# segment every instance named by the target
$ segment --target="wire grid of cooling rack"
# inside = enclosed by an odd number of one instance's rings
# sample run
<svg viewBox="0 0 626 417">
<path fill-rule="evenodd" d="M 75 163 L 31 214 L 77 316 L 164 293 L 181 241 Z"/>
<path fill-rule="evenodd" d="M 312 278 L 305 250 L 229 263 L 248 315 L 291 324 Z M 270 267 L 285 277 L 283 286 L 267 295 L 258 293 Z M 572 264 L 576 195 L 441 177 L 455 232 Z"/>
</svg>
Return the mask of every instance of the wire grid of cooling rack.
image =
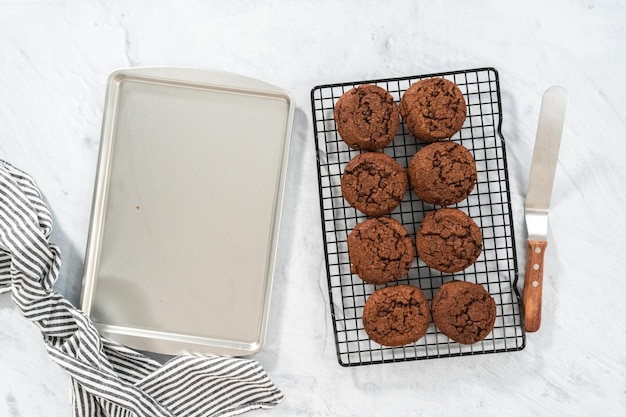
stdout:
<svg viewBox="0 0 626 417">
<path fill-rule="evenodd" d="M 323 237 L 325 250 L 330 306 L 338 361 L 343 366 L 350 366 L 522 350 L 525 345 L 525 333 L 521 316 L 520 299 L 516 286 L 518 275 L 508 175 L 504 141 L 500 131 L 501 119 L 501 105 L 498 73 L 493 67 L 395 78 L 323 85 L 312 88 L 311 97 L 316 148 Z M 367 297 L 375 290 L 382 287 L 365 283 L 355 274 L 351 274 L 346 240 L 349 233 L 358 222 L 365 220 L 366 216 L 354 209 L 343 199 L 340 186 L 341 176 L 346 163 L 360 152 L 346 146 L 337 132 L 333 115 L 333 108 L 338 98 L 346 91 L 361 84 L 375 84 L 387 90 L 398 104 L 404 91 L 413 83 L 422 78 L 443 77 L 456 83 L 464 95 L 467 105 L 467 118 L 461 131 L 450 139 L 470 149 L 475 159 L 478 173 L 476 187 L 467 199 L 453 206 L 463 211 L 475 220 L 483 233 L 483 250 L 477 262 L 460 273 L 446 274 L 430 269 L 417 256 L 407 277 L 387 284 L 392 285 L 407 284 L 420 287 L 430 301 L 442 283 L 454 279 L 482 284 L 496 301 L 497 315 L 493 331 L 482 341 L 472 345 L 463 345 L 450 340 L 431 323 L 425 336 L 414 343 L 400 347 L 382 346 L 369 339 L 362 326 L 362 311 Z M 418 199 L 410 190 L 398 208 L 390 216 L 400 221 L 414 238 L 425 213 L 438 208 Z M 427 144 L 412 138 L 402 121 L 397 136 L 383 151 L 405 167 L 417 150 Z"/>
</svg>

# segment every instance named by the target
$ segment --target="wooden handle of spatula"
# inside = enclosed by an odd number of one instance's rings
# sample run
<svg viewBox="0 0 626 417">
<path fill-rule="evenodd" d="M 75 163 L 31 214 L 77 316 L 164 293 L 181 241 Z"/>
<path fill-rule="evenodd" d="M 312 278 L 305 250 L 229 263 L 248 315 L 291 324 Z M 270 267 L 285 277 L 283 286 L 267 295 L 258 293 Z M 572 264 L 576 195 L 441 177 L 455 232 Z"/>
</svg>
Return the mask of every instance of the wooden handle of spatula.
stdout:
<svg viewBox="0 0 626 417">
<path fill-rule="evenodd" d="M 526 331 L 530 332 L 534 332 L 538 330 L 541 324 L 542 302 L 543 273 L 544 267 L 544 253 L 548 243 L 544 241 L 527 240 L 527 260 L 523 296 L 525 327 Z"/>
</svg>

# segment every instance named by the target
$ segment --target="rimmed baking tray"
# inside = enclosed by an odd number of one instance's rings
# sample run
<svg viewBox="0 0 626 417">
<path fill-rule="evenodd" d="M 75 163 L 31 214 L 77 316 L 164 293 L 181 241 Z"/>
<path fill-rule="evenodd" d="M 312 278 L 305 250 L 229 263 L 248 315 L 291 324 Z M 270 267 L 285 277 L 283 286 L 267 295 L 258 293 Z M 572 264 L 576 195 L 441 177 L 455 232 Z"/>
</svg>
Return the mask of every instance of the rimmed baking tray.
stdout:
<svg viewBox="0 0 626 417">
<path fill-rule="evenodd" d="M 265 340 L 283 197 L 283 192 L 294 111 L 294 101 L 288 92 L 264 82 L 230 73 L 184 68 L 160 68 L 126 68 L 112 73 L 108 79 L 106 103 L 87 250 L 81 305 L 103 335 L 131 347 L 163 354 L 193 353 L 241 356 L 261 350 Z"/>
<path fill-rule="evenodd" d="M 457 71 L 322 85 L 312 88 L 311 99 L 316 149 L 321 212 L 330 307 L 338 361 L 342 366 L 351 366 L 522 350 L 526 344 L 517 286 L 518 272 L 505 144 L 501 131 L 502 118 L 499 74 L 493 67 Z M 456 83 L 464 95 L 469 110 L 463 129 L 450 139 L 463 145 L 471 151 L 476 162 L 478 174 L 476 187 L 467 199 L 455 205 L 475 220 L 481 228 L 483 235 L 483 251 L 476 263 L 465 270 L 455 274 L 444 274 L 429 268 L 417 257 L 406 277 L 386 285 L 410 284 L 420 287 L 430 301 L 442 283 L 454 279 L 478 283 L 484 286 L 496 301 L 497 315 L 493 331 L 481 342 L 471 345 L 464 345 L 454 342 L 444 335 L 431 323 L 426 336 L 414 343 L 399 347 L 382 346 L 370 340 L 363 328 L 362 319 L 363 307 L 368 296 L 381 287 L 364 283 L 357 275 L 351 274 L 346 238 L 357 223 L 367 218 L 348 204 L 342 196 L 340 183 L 345 164 L 359 153 L 346 145 L 338 134 L 333 115 L 334 104 L 343 93 L 360 84 L 375 84 L 389 91 L 398 104 L 405 89 L 418 80 L 432 77 L 444 77 Z M 411 190 L 397 209 L 390 214 L 403 224 L 414 238 L 424 214 L 437 208 L 418 199 Z M 392 143 L 382 150 L 406 168 L 412 156 L 426 143 L 416 140 L 409 134 L 403 121 Z"/>
</svg>

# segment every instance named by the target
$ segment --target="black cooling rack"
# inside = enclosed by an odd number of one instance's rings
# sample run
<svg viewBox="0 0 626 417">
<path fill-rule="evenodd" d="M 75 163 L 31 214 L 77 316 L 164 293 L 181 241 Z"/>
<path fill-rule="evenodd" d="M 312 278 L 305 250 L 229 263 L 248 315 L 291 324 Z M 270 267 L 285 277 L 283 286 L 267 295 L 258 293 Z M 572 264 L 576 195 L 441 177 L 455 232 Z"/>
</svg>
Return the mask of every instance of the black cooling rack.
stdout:
<svg viewBox="0 0 626 417">
<path fill-rule="evenodd" d="M 501 131 L 501 105 L 498 73 L 493 67 L 396 78 L 323 85 L 312 88 L 311 96 L 317 159 L 319 188 L 330 306 L 339 364 L 350 366 L 522 350 L 525 345 L 525 335 L 520 310 L 520 298 L 516 287 L 518 273 L 505 146 Z M 497 315 L 494 329 L 484 340 L 472 345 L 462 345 L 450 340 L 431 323 L 426 335 L 417 342 L 401 347 L 384 347 L 369 339 L 362 325 L 362 310 L 367 297 L 379 287 L 365 283 L 355 274 L 351 274 L 346 242 L 347 236 L 358 222 L 365 220 L 366 216 L 354 209 L 343 199 L 340 187 L 341 174 L 347 162 L 360 152 L 349 148 L 338 135 L 333 116 L 333 108 L 338 98 L 346 91 L 360 84 L 375 84 L 387 90 L 398 104 L 404 91 L 413 83 L 422 78 L 443 77 L 456 83 L 464 94 L 468 111 L 464 127 L 450 139 L 463 145 L 471 151 L 476 161 L 478 174 L 476 187 L 468 198 L 455 206 L 473 218 L 481 228 L 483 236 L 483 251 L 476 263 L 465 270 L 455 274 L 445 274 L 429 268 L 417 257 L 407 277 L 385 285 L 409 284 L 421 287 L 430 301 L 442 283 L 454 279 L 482 284 L 496 301 Z M 402 223 L 414 238 L 424 214 L 438 208 L 420 201 L 411 190 L 397 209 L 390 214 Z M 412 138 L 403 122 L 393 142 L 382 150 L 405 167 L 418 149 L 427 144 Z"/>
</svg>

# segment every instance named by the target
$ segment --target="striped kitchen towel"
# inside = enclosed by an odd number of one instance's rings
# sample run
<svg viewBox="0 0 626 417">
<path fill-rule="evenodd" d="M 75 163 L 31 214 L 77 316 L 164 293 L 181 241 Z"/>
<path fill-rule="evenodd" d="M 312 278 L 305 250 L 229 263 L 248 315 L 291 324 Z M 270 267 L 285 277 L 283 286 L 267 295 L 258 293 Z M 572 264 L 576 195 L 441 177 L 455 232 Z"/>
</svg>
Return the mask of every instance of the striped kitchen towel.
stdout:
<svg viewBox="0 0 626 417">
<path fill-rule="evenodd" d="M 258 362 L 246 359 L 225 357 L 178 356 L 163 364 L 135 351 L 100 336 L 90 319 L 54 290 L 53 286 L 59 273 L 61 259 L 58 247 L 49 242 L 52 226 L 51 215 L 36 184 L 30 176 L 5 162 L 0 161 L 0 292 L 11 292 L 12 298 L 24 316 L 39 328 L 50 358 L 69 373 L 74 417 L 142 417 L 171 416 L 184 417 L 229 416 L 239 414 L 252 409 L 273 407 L 283 399 L 283 394 L 272 382 Z"/>
</svg>

